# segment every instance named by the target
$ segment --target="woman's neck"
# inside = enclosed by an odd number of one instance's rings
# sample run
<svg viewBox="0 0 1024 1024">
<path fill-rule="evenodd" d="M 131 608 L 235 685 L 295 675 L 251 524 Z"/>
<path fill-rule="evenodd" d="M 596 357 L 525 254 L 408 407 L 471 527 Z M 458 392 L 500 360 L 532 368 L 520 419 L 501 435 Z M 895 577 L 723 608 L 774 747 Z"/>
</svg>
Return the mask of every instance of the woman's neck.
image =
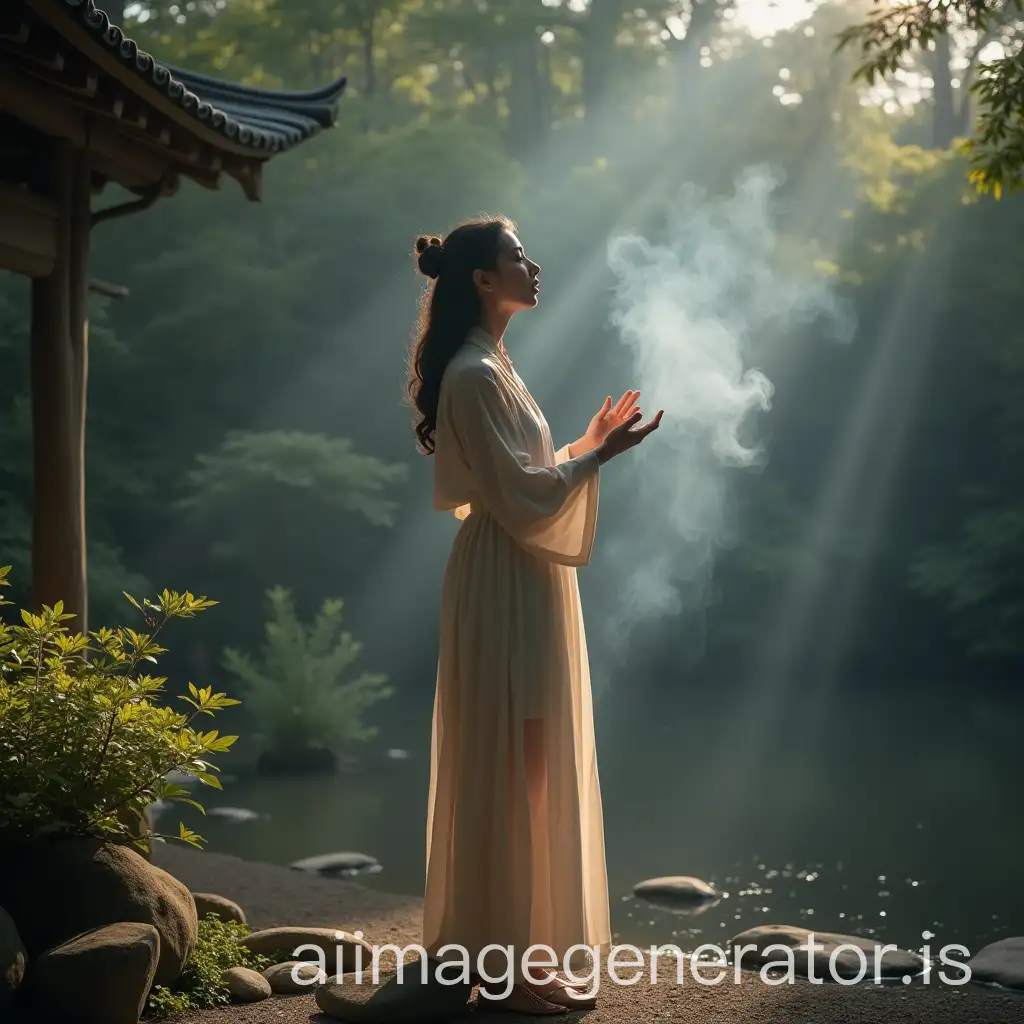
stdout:
<svg viewBox="0 0 1024 1024">
<path fill-rule="evenodd" d="M 499 348 L 503 348 L 502 341 L 503 335 L 512 315 L 495 311 L 489 311 L 485 309 L 482 313 L 478 326 L 491 337 Z"/>
</svg>

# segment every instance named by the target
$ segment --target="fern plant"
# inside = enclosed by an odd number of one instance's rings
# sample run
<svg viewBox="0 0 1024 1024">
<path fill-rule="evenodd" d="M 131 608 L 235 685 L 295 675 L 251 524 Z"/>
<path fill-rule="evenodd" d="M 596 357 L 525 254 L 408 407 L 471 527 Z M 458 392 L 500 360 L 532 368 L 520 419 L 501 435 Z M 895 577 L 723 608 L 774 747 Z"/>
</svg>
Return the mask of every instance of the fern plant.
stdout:
<svg viewBox="0 0 1024 1024">
<path fill-rule="evenodd" d="M 244 967 L 259 972 L 276 963 L 291 959 L 288 955 L 277 958 L 252 952 L 240 941 L 252 932 L 248 926 L 235 921 L 220 921 L 213 913 L 199 920 L 196 946 L 184 965 L 181 975 L 170 986 L 156 985 L 148 996 L 144 1019 L 162 1020 L 202 1009 L 229 1005 L 232 1001 L 228 987 L 223 978 L 224 972 L 233 967 Z"/>
<path fill-rule="evenodd" d="M 144 809 L 159 800 L 189 803 L 203 810 L 187 789 L 166 780 L 172 770 L 194 776 L 205 785 L 221 789 L 209 756 L 228 751 L 237 737 L 197 730 L 194 719 L 241 702 L 189 683 L 189 695 L 179 697 L 192 709 L 183 713 L 161 703 L 165 679 L 140 670 L 166 651 L 155 639 L 171 619 L 188 619 L 217 602 L 164 590 L 155 601 L 124 596 L 141 615 L 148 633 L 126 627 L 104 628 L 85 634 L 71 632 L 65 623 L 72 618 L 60 602 L 37 613 L 21 610 L 21 625 L 0 621 L 0 840 L 30 840 L 59 835 L 90 836 L 147 850 L 155 834 L 145 821 Z M 181 824 L 175 838 L 199 847 L 203 838 Z M 0 587 L 7 587 L 9 567 L 0 568 Z"/>
<path fill-rule="evenodd" d="M 384 674 L 366 672 L 346 680 L 363 647 L 343 627 L 343 600 L 327 599 L 310 625 L 299 621 L 290 591 L 280 586 L 266 591 L 271 616 L 265 624 L 266 641 L 259 661 L 231 647 L 224 650 L 224 666 L 239 679 L 245 694 L 245 702 L 262 744 L 268 751 L 291 752 L 314 746 L 332 750 L 362 743 L 378 734 L 376 729 L 365 724 L 362 716 L 368 708 L 393 694 Z"/>
</svg>

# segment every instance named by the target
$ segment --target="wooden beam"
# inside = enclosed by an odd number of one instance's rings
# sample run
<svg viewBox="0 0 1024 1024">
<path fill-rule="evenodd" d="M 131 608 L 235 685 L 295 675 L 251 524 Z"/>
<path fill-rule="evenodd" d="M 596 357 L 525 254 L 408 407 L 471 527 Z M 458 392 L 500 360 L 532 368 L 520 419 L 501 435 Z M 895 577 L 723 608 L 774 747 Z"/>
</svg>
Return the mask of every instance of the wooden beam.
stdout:
<svg viewBox="0 0 1024 1024">
<path fill-rule="evenodd" d="M 51 139 L 42 163 L 44 177 L 39 184 L 58 209 L 56 261 L 51 275 L 32 280 L 31 362 L 34 495 L 32 550 L 33 602 L 36 608 L 62 601 L 66 611 L 76 615 L 71 627 L 84 631 L 87 627 L 86 550 L 84 503 L 84 431 L 88 325 L 86 313 L 89 231 L 89 168 L 87 155 L 64 139 Z"/>
<path fill-rule="evenodd" d="M 55 203 L 26 189 L 0 182 L 0 267 L 34 277 L 41 277 L 50 274 L 54 268 L 57 251 L 57 227 L 59 210 Z"/>
<path fill-rule="evenodd" d="M 21 45 L 27 42 L 30 36 L 30 26 L 24 18 L 22 12 L 6 8 L 0 11 L 0 39 Z"/>
<path fill-rule="evenodd" d="M 67 140 L 77 148 L 88 149 L 96 158 L 96 165 L 109 177 L 129 187 L 139 187 L 172 178 L 170 161 L 143 143 L 138 145 L 106 124 L 96 115 L 91 116 L 70 102 L 62 103 L 44 86 L 8 68 L 0 66 L 0 109 L 48 135 Z"/>
</svg>

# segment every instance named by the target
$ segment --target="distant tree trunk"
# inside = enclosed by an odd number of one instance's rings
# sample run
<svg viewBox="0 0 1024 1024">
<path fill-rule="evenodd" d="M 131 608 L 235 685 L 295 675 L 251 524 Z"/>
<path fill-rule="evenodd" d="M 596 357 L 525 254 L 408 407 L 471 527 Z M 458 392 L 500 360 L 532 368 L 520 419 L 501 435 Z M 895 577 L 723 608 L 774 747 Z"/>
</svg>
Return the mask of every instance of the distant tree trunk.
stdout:
<svg viewBox="0 0 1024 1024">
<path fill-rule="evenodd" d="M 538 49 L 540 45 L 536 31 L 531 27 L 524 26 L 509 40 L 508 57 L 511 76 L 508 95 L 508 144 L 510 152 L 522 158 L 534 151 L 540 140 L 541 132 L 539 127 L 541 103 L 540 68 Z"/>
<path fill-rule="evenodd" d="M 718 0 L 692 0 L 690 7 L 690 15 L 684 38 L 676 43 L 673 50 L 677 75 L 683 75 L 688 71 L 698 68 L 701 57 L 701 48 L 709 45 L 713 39 L 722 14 L 732 4 L 724 4 Z"/>
<path fill-rule="evenodd" d="M 538 144 L 546 141 L 551 129 L 553 113 L 553 91 L 551 57 L 551 51 L 550 47 L 542 43 L 539 48 L 538 55 L 539 68 L 538 75 L 539 92 L 538 97 L 537 120 Z"/>
<path fill-rule="evenodd" d="M 371 3 L 365 10 L 363 21 L 361 28 L 364 71 L 364 106 L 363 129 L 364 133 L 372 132 L 374 125 L 374 113 L 377 96 L 377 72 L 374 53 L 376 15 Z"/>
<path fill-rule="evenodd" d="M 947 149 L 957 135 L 958 122 L 952 78 L 951 61 L 951 47 L 948 34 L 944 32 L 935 37 L 935 49 L 929 53 L 928 62 L 933 82 L 933 99 L 932 144 L 935 148 Z"/>
<path fill-rule="evenodd" d="M 609 0 L 592 5 L 586 21 L 581 28 L 582 42 L 582 94 L 586 117 L 592 120 L 609 98 L 609 86 L 614 59 L 615 39 L 621 17 L 620 4 Z"/>
</svg>

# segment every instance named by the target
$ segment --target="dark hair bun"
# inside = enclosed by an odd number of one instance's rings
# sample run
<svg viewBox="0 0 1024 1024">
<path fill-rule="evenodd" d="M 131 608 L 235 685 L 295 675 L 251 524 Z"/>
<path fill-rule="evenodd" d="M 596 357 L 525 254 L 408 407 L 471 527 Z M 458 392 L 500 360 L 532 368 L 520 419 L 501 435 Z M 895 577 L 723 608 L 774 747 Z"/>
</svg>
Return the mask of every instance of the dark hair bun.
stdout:
<svg viewBox="0 0 1024 1024">
<path fill-rule="evenodd" d="M 434 236 L 418 236 L 414 247 L 418 256 L 417 264 L 421 273 L 430 278 L 437 278 L 440 272 L 444 250 L 442 240 Z"/>
</svg>

